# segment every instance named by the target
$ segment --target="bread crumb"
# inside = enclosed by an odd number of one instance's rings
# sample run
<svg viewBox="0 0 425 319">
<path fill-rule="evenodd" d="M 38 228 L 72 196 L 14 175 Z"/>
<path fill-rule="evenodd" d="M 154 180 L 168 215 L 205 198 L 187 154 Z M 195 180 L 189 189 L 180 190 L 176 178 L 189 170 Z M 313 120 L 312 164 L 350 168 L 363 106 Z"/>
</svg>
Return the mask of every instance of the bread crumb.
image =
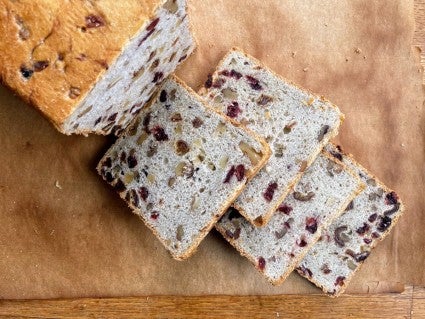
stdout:
<svg viewBox="0 0 425 319">
<path fill-rule="evenodd" d="M 297 53 L 295 50 L 293 53 L 292 51 L 292 57 L 295 58 Z"/>
<path fill-rule="evenodd" d="M 303 72 L 307 72 L 308 71 L 308 67 L 307 67 L 303 69 Z"/>
<path fill-rule="evenodd" d="M 56 180 L 55 183 L 55 187 L 59 189 L 63 189 L 62 188 L 58 180 Z"/>
<path fill-rule="evenodd" d="M 52 236 L 55 232 L 55 230 L 53 230 L 50 232 L 50 236 Z"/>
<path fill-rule="evenodd" d="M 405 144 L 403 143 L 401 143 L 401 147 L 404 148 L 405 146 Z"/>
<path fill-rule="evenodd" d="M 360 54 L 362 52 L 360 48 L 356 48 L 354 52 L 358 54 Z"/>
</svg>

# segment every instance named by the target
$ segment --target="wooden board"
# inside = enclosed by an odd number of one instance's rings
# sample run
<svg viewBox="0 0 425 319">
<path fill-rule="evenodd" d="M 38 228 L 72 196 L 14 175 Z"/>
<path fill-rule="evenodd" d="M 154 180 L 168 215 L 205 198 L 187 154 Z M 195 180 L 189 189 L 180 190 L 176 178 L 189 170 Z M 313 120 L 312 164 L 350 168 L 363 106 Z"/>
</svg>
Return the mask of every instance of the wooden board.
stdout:
<svg viewBox="0 0 425 319">
<path fill-rule="evenodd" d="M 11 301 L 0 301 L 0 318 L 85 318 L 89 317 L 102 318 L 255 318 L 341 318 L 345 317 L 354 318 L 402 318 L 421 319 L 425 318 L 425 287 L 419 287 L 407 286 L 404 293 L 365 295 L 344 295 L 337 299 L 332 299 L 322 295 L 246 296 L 204 296 L 200 297 L 192 296 L 155 296 L 132 298 L 106 299 L 47 300 Z M 422 65 L 425 66 L 425 0 L 416 0 L 415 5 L 416 27 L 414 45 L 421 49 Z"/>
</svg>

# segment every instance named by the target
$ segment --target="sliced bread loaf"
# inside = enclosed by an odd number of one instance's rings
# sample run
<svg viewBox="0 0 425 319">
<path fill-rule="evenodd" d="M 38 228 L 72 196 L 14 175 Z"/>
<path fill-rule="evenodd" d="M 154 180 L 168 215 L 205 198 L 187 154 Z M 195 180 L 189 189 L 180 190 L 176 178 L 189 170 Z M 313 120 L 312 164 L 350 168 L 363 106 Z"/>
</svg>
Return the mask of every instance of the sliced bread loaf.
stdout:
<svg viewBox="0 0 425 319">
<path fill-rule="evenodd" d="M 98 171 L 105 180 L 114 187 L 119 194 L 153 231 L 176 260 L 189 257 L 202 240 L 243 189 L 246 183 L 266 162 L 271 152 L 266 142 L 244 128 L 237 127 L 226 117 L 204 104 L 196 94 L 175 77 L 164 82 L 159 94 L 147 108 L 143 109 L 141 113 L 105 155 L 98 165 Z"/>
<path fill-rule="evenodd" d="M 321 98 L 314 95 L 279 77 L 263 66 L 260 62 L 238 50 L 233 48 L 225 57 L 219 65 L 214 75 L 209 78 L 204 87 L 200 92 L 203 97 L 217 109 L 246 126 L 265 138 L 269 143 L 273 152 L 272 156 L 266 166 L 248 185 L 234 205 L 245 218 L 255 225 L 260 226 L 266 224 L 279 205 L 289 192 L 291 188 L 300 178 L 302 174 L 310 165 L 330 138 L 336 135 L 343 117 L 338 108 Z"/>
<path fill-rule="evenodd" d="M 62 132 L 66 134 L 78 133 L 83 134 L 94 133 L 101 134 L 118 133 L 122 131 L 154 93 L 163 80 L 193 51 L 195 44 L 189 29 L 186 4 L 186 0 L 134 0 L 118 1 L 112 0 L 90 1 L 34 1 L 30 0 L 14 1 L 0 0 L 0 33 L 2 37 L 0 44 L 0 81 L 18 93 L 22 98 L 36 107 Z"/>
<path fill-rule="evenodd" d="M 343 292 L 354 274 L 360 267 L 371 251 L 379 242 L 385 238 L 402 214 L 404 207 L 396 193 L 385 186 L 353 159 L 351 155 L 344 154 L 339 147 L 330 144 L 325 148 L 331 154 L 341 161 L 356 173 L 367 186 L 364 192 L 355 198 L 347 207 L 344 214 L 334 221 L 323 233 L 319 240 L 308 253 L 297 268 L 298 273 L 317 285 L 326 293 L 332 296 L 337 296 Z"/>
<path fill-rule="evenodd" d="M 322 228 L 327 227 L 333 219 L 340 215 L 348 204 L 364 187 L 358 178 L 344 166 L 325 153 L 321 153 L 306 171 L 294 190 L 279 207 L 266 226 L 258 228 L 254 226 L 237 213 L 237 209 L 231 208 L 216 225 L 216 229 L 244 256 L 248 258 L 255 266 L 272 284 L 280 284 L 299 263 L 310 248 L 319 239 Z"/>
</svg>

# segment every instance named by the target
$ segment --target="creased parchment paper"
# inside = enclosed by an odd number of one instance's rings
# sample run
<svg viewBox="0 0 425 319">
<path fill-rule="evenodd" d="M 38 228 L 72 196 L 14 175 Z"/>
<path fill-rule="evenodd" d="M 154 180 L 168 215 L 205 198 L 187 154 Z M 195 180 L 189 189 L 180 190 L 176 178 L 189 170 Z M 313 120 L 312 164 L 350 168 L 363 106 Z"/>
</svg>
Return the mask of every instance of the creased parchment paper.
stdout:
<svg viewBox="0 0 425 319">
<path fill-rule="evenodd" d="M 179 70 L 178 75 L 196 90 L 231 46 L 241 47 L 283 76 L 334 101 L 347 116 L 337 141 L 389 186 L 397 190 L 407 207 L 405 214 L 391 235 L 373 253 L 348 288 L 348 292 L 401 291 L 404 283 L 425 285 L 425 185 L 425 113 L 423 105 L 422 75 L 418 62 L 418 52 L 411 49 L 414 28 L 413 1 L 335 0 L 318 1 L 248 0 L 190 0 L 190 14 L 199 44 L 197 52 Z M 152 234 L 107 185 L 95 173 L 95 165 L 112 140 L 101 137 L 68 137 L 60 135 L 41 116 L 6 89 L 0 87 L 0 298 L 43 298 L 101 296 L 127 296 L 154 294 L 260 294 L 315 293 L 320 291 L 294 273 L 281 287 L 271 287 L 262 276 L 214 231 L 209 235 L 192 258 L 184 262 L 173 261 Z"/>
</svg>

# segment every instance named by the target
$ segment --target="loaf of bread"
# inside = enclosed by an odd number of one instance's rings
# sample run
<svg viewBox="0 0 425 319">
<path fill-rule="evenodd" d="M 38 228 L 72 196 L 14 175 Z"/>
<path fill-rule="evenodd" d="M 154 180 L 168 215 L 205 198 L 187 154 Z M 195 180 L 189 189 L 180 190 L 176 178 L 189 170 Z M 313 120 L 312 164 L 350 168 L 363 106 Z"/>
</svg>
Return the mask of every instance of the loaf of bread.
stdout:
<svg viewBox="0 0 425 319">
<path fill-rule="evenodd" d="M 95 133 L 99 134 L 120 133 L 150 98 L 164 79 L 175 70 L 176 66 L 188 57 L 196 46 L 190 31 L 185 0 L 132 0 L 120 1 L 108 0 L 86 1 L 38 1 L 26 0 L 16 1 L 0 0 L 0 81 L 20 95 L 23 99 L 32 104 L 64 134 L 82 134 Z"/>
<path fill-rule="evenodd" d="M 260 62 L 238 50 L 233 48 L 225 57 L 219 65 L 214 75 L 210 76 L 204 87 L 200 92 L 203 97 L 217 109 L 225 113 L 230 117 L 245 125 L 266 139 L 272 148 L 273 154 L 266 166 L 248 185 L 246 189 L 236 201 L 234 207 L 248 220 L 255 225 L 260 226 L 265 224 L 304 172 L 310 165 L 330 138 L 336 135 L 343 117 L 338 108 L 321 98 L 314 95 L 279 77 L 263 66 Z"/>
<path fill-rule="evenodd" d="M 266 142 L 244 128 L 240 128 L 231 123 L 227 117 L 204 105 L 201 99 L 178 79 L 173 77 L 165 82 L 151 105 L 143 109 L 141 113 L 105 155 L 98 165 L 98 171 L 105 180 L 113 186 L 120 195 L 154 232 L 176 260 L 189 257 L 205 236 L 244 188 L 246 183 L 267 161 L 271 152 Z"/>
<path fill-rule="evenodd" d="M 344 154 L 339 147 L 330 144 L 325 148 L 331 154 L 341 161 L 356 173 L 367 186 L 364 192 L 355 198 L 347 207 L 344 214 L 334 221 L 322 234 L 320 239 L 307 254 L 297 268 L 298 273 L 317 285 L 326 293 L 332 296 L 336 296 L 342 293 L 355 273 L 368 257 L 371 251 L 379 242 L 385 238 L 402 214 L 404 207 L 396 193 L 385 186 L 353 159 L 351 155 Z"/>
<path fill-rule="evenodd" d="M 255 227 L 245 219 L 232 207 L 217 224 L 216 228 L 243 256 L 247 257 L 264 276 L 273 284 L 280 284 L 291 273 L 314 243 L 319 239 L 322 229 L 330 224 L 334 219 L 340 215 L 348 204 L 364 187 L 358 178 L 342 164 L 326 154 L 321 153 L 307 170 L 295 188 L 280 206 L 267 225 L 263 227 Z"/>
</svg>

